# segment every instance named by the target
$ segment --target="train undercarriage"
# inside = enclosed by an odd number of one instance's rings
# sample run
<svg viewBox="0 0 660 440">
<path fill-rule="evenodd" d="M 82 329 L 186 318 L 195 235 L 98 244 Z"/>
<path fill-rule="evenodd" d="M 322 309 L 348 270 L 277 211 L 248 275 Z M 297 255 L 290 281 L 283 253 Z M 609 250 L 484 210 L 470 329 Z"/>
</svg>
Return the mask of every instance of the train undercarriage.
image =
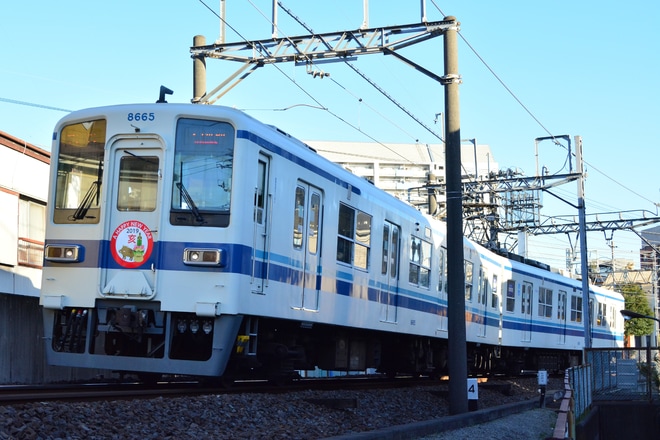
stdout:
<svg viewBox="0 0 660 440">
<path fill-rule="evenodd" d="M 219 325 L 218 317 L 202 317 L 189 313 L 165 313 L 146 308 L 109 303 L 95 309 L 67 309 L 54 313 L 51 348 L 58 353 L 83 353 L 100 360 L 90 367 L 104 368 L 103 358 L 125 358 L 126 371 L 133 368 L 144 373 L 186 373 L 174 365 L 206 364 L 213 359 L 218 366 L 215 370 L 191 369 L 189 375 L 214 375 L 232 379 L 294 377 L 301 371 L 317 370 L 339 372 L 376 372 L 388 375 L 418 375 L 441 376 L 446 374 L 449 361 L 446 339 L 442 339 L 302 322 L 253 317 L 237 317 L 232 324 Z M 471 375 L 503 374 L 512 375 L 541 370 L 556 374 L 579 362 L 580 352 L 502 347 L 492 345 L 468 343 L 466 368 Z"/>
</svg>

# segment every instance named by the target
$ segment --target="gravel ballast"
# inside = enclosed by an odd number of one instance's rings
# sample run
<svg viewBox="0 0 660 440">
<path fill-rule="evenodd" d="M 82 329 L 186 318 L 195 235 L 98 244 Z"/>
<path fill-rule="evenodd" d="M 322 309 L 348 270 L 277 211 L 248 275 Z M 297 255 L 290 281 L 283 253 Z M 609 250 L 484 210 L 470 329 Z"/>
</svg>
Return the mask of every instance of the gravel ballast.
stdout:
<svg viewBox="0 0 660 440">
<path fill-rule="evenodd" d="M 419 386 L 382 390 L 344 390 L 322 391 L 310 390 L 276 394 L 253 393 L 208 395 L 189 397 L 162 397 L 145 399 L 81 402 L 44 402 L 0 406 L 0 439 L 172 439 L 195 438 L 234 439 L 317 439 L 376 431 L 390 427 L 437 419 L 448 416 L 447 385 L 440 385 L 417 387 Z M 515 380 L 510 392 L 505 393 L 496 389 L 480 388 L 478 406 L 482 409 L 538 398 L 536 378 Z M 541 423 L 545 426 L 551 424 L 539 418 L 552 419 L 553 411 L 544 408 L 531 422 L 528 416 L 524 424 Z M 489 437 L 487 431 L 468 437 L 427 437 L 441 439 L 458 438 L 525 438 L 515 436 Z M 325 400 L 354 403 L 337 408 L 324 404 Z M 548 390 L 562 389 L 561 380 L 556 383 L 551 379 Z M 512 421 L 512 428 L 521 424 Z"/>
</svg>

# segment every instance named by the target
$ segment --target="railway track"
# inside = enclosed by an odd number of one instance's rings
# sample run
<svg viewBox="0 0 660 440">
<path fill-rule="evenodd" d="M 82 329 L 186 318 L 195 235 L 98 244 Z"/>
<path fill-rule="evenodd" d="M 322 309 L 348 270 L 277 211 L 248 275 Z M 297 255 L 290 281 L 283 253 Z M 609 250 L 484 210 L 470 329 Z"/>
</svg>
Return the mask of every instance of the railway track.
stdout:
<svg viewBox="0 0 660 440">
<path fill-rule="evenodd" d="M 0 405 L 46 401 L 75 401 L 125 399 L 139 399 L 170 396 L 188 396 L 218 394 L 262 393 L 276 394 L 290 392 L 303 389 L 311 390 L 356 389 L 364 390 L 429 385 L 436 385 L 440 382 L 427 379 L 411 378 L 399 378 L 393 379 L 354 377 L 344 377 L 329 379 L 304 379 L 285 381 L 268 381 L 264 380 L 236 381 L 230 384 L 195 380 L 177 380 L 163 381 L 151 384 L 139 382 L 98 382 L 67 384 L 29 385 L 0 385 Z"/>
<path fill-rule="evenodd" d="M 420 422 L 441 419 L 449 414 L 447 396 L 448 384 L 442 381 L 398 379 L 393 381 L 342 379 L 328 380 L 298 380 L 286 385 L 263 382 L 238 382 L 231 388 L 208 387 L 197 382 L 161 383 L 149 387 L 142 383 L 61 385 L 45 387 L 0 387 L 0 438 L 137 438 L 188 438 L 251 439 L 255 438 L 282 439 L 319 439 L 340 435 L 361 433 Z M 479 389 L 479 411 L 505 407 L 518 403 L 532 408 L 538 401 L 534 378 L 521 378 L 515 380 L 493 381 Z M 493 386 L 492 382 L 511 383 L 511 394 Z"/>
</svg>

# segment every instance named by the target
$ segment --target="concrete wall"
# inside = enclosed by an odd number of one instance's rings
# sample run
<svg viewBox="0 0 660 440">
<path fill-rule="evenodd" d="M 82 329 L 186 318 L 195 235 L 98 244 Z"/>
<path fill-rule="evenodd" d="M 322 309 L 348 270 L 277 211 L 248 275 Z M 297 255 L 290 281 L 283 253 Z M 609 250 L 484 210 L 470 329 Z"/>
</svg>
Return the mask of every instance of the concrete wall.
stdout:
<svg viewBox="0 0 660 440">
<path fill-rule="evenodd" d="M 0 293 L 0 384 L 35 384 L 90 379 L 100 372 L 93 370 L 50 366 L 46 364 L 43 338 L 43 330 L 42 311 L 39 305 L 39 298 L 34 297 Z"/>
<path fill-rule="evenodd" d="M 628 401 L 622 402 L 618 401 L 602 402 L 595 404 L 590 414 L 576 426 L 576 440 L 582 440 L 598 439 L 603 440 L 615 440 L 628 439 L 632 440 L 657 439 L 660 432 L 660 403 L 657 399 L 652 402 L 646 401 Z"/>
</svg>

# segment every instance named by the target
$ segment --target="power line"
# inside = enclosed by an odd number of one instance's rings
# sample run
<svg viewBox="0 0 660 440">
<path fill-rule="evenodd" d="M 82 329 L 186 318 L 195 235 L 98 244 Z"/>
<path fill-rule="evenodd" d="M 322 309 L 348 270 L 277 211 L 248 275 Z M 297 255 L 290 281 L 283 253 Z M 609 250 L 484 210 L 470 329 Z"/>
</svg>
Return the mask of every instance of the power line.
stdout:
<svg viewBox="0 0 660 440">
<path fill-rule="evenodd" d="M 72 110 L 65 109 L 57 107 L 48 106 L 46 105 L 17 100 L 6 98 L 0 97 L 0 101 L 6 102 L 8 103 L 20 105 L 33 107 L 45 109 L 70 113 Z"/>
<path fill-rule="evenodd" d="M 547 134 L 554 137 L 554 136 L 534 114 L 516 95 L 489 65 L 470 43 L 467 40 L 459 30 L 460 37 L 479 60 L 502 86 L 524 110 Z M 651 202 L 657 209 L 660 205 L 626 186 L 602 171 L 584 159 L 584 163 L 592 168 L 609 180 L 642 199 Z M 443 11 L 439 7 L 434 0 L 431 0 L 432 3 L 439 12 L 444 15 Z M 554 143 L 564 148 L 567 148 L 560 143 L 556 142 Z"/>
</svg>

